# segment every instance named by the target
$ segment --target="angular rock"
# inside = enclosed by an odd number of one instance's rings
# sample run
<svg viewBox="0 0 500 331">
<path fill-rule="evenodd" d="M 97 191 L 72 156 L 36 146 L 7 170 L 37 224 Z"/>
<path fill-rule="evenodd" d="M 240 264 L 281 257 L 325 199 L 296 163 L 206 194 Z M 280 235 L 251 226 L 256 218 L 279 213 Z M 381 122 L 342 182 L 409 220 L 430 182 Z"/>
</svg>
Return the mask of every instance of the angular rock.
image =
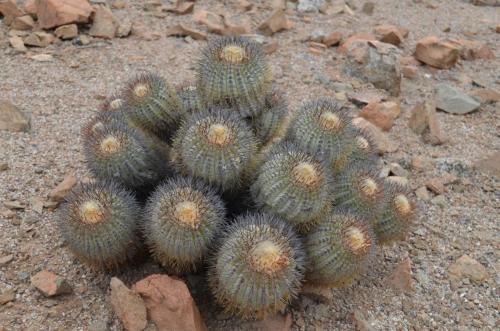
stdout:
<svg viewBox="0 0 500 331">
<path fill-rule="evenodd" d="M 111 10 L 106 6 L 101 5 L 96 7 L 93 19 L 93 23 L 89 31 L 89 35 L 95 37 L 107 39 L 111 39 L 115 37 L 119 25 Z"/>
<path fill-rule="evenodd" d="M 140 294 L 144 301 L 150 318 L 156 325 L 159 330 L 192 330 L 196 331 L 207 330 L 206 326 L 192 297 L 186 285 L 183 281 L 169 277 L 166 275 L 152 275 L 134 284 L 133 289 L 136 293 Z"/>
<path fill-rule="evenodd" d="M 55 37 L 51 34 L 46 32 L 41 31 L 37 31 L 30 34 L 26 37 L 23 40 L 25 45 L 40 47 L 46 47 L 51 44 L 55 41 Z"/>
<path fill-rule="evenodd" d="M 305 13 L 316 13 L 320 11 L 326 4 L 326 0 L 298 0 L 297 8 L 298 12 Z"/>
<path fill-rule="evenodd" d="M 70 286 L 64 278 L 53 273 L 45 270 L 43 270 L 31 277 L 31 282 L 34 287 L 42 293 L 45 297 L 50 297 L 63 294 L 67 294 L 73 292 Z"/>
<path fill-rule="evenodd" d="M 26 46 L 25 46 L 22 38 L 18 36 L 13 36 L 9 38 L 9 42 L 12 48 L 18 52 L 26 52 L 27 50 Z"/>
<path fill-rule="evenodd" d="M 51 201 L 58 202 L 62 202 L 72 189 L 77 183 L 77 178 L 73 175 L 69 175 L 65 177 L 63 181 L 58 184 L 49 194 L 49 197 Z"/>
<path fill-rule="evenodd" d="M 184 25 L 184 24 L 180 23 L 180 24 L 174 26 L 167 30 L 166 35 L 169 36 L 179 36 L 184 37 L 189 36 L 193 38 L 195 40 L 206 40 L 207 38 L 207 34 L 203 32 L 193 29 Z"/>
<path fill-rule="evenodd" d="M 178 15 L 185 15 L 193 12 L 194 6 L 194 2 L 177 1 L 175 6 L 169 7 L 168 6 L 165 10 L 168 12 L 172 12 Z"/>
<path fill-rule="evenodd" d="M 209 32 L 211 32 L 222 35 L 225 27 L 222 16 L 212 12 L 204 10 L 198 10 L 194 15 L 194 20 L 198 23 L 206 26 Z"/>
<path fill-rule="evenodd" d="M 449 42 L 456 43 L 460 50 L 460 55 L 463 59 L 468 60 L 472 60 L 481 59 L 488 60 L 495 59 L 495 55 L 487 44 L 479 41 L 465 40 L 454 40 Z"/>
<path fill-rule="evenodd" d="M 485 281 L 489 276 L 489 275 L 485 267 L 480 263 L 474 259 L 467 255 L 463 255 L 458 259 L 448 268 L 449 276 L 451 280 L 457 280 L 465 278 L 468 278 L 472 281 L 479 284 Z"/>
<path fill-rule="evenodd" d="M 17 6 L 16 1 L 17 0 L 0 0 L 0 14 L 4 16 L 4 20 L 3 20 L 6 25 L 10 25 L 14 20 L 16 18 L 20 16 L 24 15 L 24 11 Z"/>
<path fill-rule="evenodd" d="M 35 23 L 33 19 L 30 15 L 23 15 L 25 16 L 20 16 L 15 18 L 11 24 L 10 27 L 12 29 L 24 31 L 25 30 L 31 30 L 35 25 Z"/>
<path fill-rule="evenodd" d="M 343 34 L 341 32 L 335 31 L 327 35 L 323 38 L 322 43 L 329 47 L 337 45 L 341 42 L 343 38 Z"/>
<path fill-rule="evenodd" d="M 269 36 L 277 32 L 284 30 L 288 30 L 293 27 L 293 23 L 288 19 L 283 10 L 276 10 L 267 18 L 259 25 L 258 30 L 264 34 Z"/>
<path fill-rule="evenodd" d="M 469 96 L 463 92 L 454 87 L 447 84 L 439 84 L 436 89 L 436 94 L 437 108 L 449 113 L 458 114 L 466 114 L 472 112 L 480 107 L 480 103 L 473 98 Z"/>
<path fill-rule="evenodd" d="M 389 283 L 391 287 L 402 292 L 410 292 L 414 290 L 414 282 L 412 278 L 411 263 L 410 257 L 406 259 L 398 264 L 395 268 L 392 274 L 389 278 Z"/>
<path fill-rule="evenodd" d="M 394 102 L 390 102 L 374 103 L 370 103 L 363 108 L 359 115 L 380 128 L 384 131 L 390 131 L 390 130 L 394 124 L 394 120 L 399 116 L 400 112 L 400 107 L 399 103 Z"/>
<path fill-rule="evenodd" d="M 87 23 L 93 10 L 93 9 L 87 0 L 39 0 L 37 6 L 37 14 L 39 26 L 44 29 L 48 29 L 63 25 L 74 23 Z"/>
<path fill-rule="evenodd" d="M 25 209 L 25 205 L 22 203 L 18 201 L 4 201 L 3 204 L 7 209 L 14 210 L 21 210 Z"/>
<path fill-rule="evenodd" d="M 372 34 L 368 33 L 359 33 L 352 35 L 342 42 L 341 46 L 338 48 L 338 52 L 346 54 L 353 43 L 360 41 L 377 41 L 376 37 Z"/>
<path fill-rule="evenodd" d="M 436 104 L 433 99 L 429 99 L 422 103 L 417 104 L 412 110 L 408 125 L 412 131 L 423 136 L 424 140 L 434 145 L 437 145 L 445 143 L 447 139 L 442 131 L 436 112 Z"/>
<path fill-rule="evenodd" d="M 52 55 L 50 54 L 38 54 L 30 56 L 30 59 L 32 59 L 38 62 L 52 62 L 54 59 Z"/>
<path fill-rule="evenodd" d="M 1 293 L 0 294 L 0 305 L 3 305 L 8 303 L 14 300 L 15 298 L 15 292 L 12 288 Z"/>
<path fill-rule="evenodd" d="M 376 41 L 372 41 L 356 40 L 347 49 L 347 53 L 348 57 L 344 72 L 357 78 L 362 79 L 373 84 L 375 87 L 384 89 L 396 96 L 400 94 L 400 86 L 401 80 L 399 58 L 401 51 L 393 45 Z"/>
<path fill-rule="evenodd" d="M 126 330 L 131 331 L 141 331 L 145 329 L 147 325 L 147 313 L 145 304 L 141 296 L 128 288 L 122 281 L 115 277 L 112 277 L 110 284 L 111 291 L 110 298 L 111 304 L 115 313 L 121 320 Z"/>
<path fill-rule="evenodd" d="M 78 28 L 76 24 L 70 24 L 68 25 L 64 25 L 59 27 L 55 29 L 55 35 L 59 38 L 65 40 L 76 38 L 78 35 Z"/>
<path fill-rule="evenodd" d="M 386 43 L 392 44 L 396 46 L 400 45 L 403 41 L 408 32 L 408 30 L 401 28 L 399 28 L 393 25 L 379 25 L 374 28 L 374 31 L 377 35 L 379 40 Z"/>
<path fill-rule="evenodd" d="M 446 192 L 446 189 L 443 182 L 440 178 L 431 178 L 425 182 L 426 187 L 433 192 L 437 194 L 442 194 Z"/>
<path fill-rule="evenodd" d="M 36 18 L 37 12 L 37 5 L 39 0 L 27 0 L 24 5 L 24 9 L 26 13 L 31 15 L 31 16 Z"/>
<path fill-rule="evenodd" d="M 124 38 L 130 35 L 132 28 L 132 22 L 126 20 L 121 22 L 120 21 L 116 34 L 116 36 L 120 38 Z"/>
<path fill-rule="evenodd" d="M 4 256 L 2 256 L 0 258 L 0 267 L 3 266 L 7 265 L 9 263 L 14 259 L 14 255 L 12 254 Z"/>
<path fill-rule="evenodd" d="M 437 68 L 442 69 L 448 69 L 454 66 L 458 61 L 460 52 L 458 47 L 452 43 L 440 40 L 434 36 L 428 36 L 418 41 L 414 56 L 420 61 Z"/>
<path fill-rule="evenodd" d="M 222 34 L 225 35 L 241 35 L 250 34 L 252 30 L 251 20 L 245 17 L 239 18 L 229 18 L 229 16 L 225 15 L 223 20 L 225 28 Z"/>
<path fill-rule="evenodd" d="M 500 178 L 500 151 L 497 151 L 492 154 L 485 158 L 486 159 L 478 160 L 474 165 L 474 167 L 478 170 L 485 173 L 490 174 L 497 177 L 498 178 Z"/>
<path fill-rule="evenodd" d="M 471 92 L 471 95 L 478 100 L 483 103 L 495 103 L 499 101 L 500 101 L 500 92 L 497 91 L 492 89 L 487 88 L 483 88 L 481 89 L 477 89 Z"/>
<path fill-rule="evenodd" d="M 5 130 L 13 132 L 27 132 L 30 128 L 30 117 L 24 113 L 15 106 L 9 101 L 0 99 L 0 130 Z"/>
<path fill-rule="evenodd" d="M 399 147 L 398 144 L 388 138 L 388 136 L 377 127 L 363 118 L 357 117 L 352 120 L 354 125 L 369 132 L 374 141 L 380 155 L 381 154 L 388 153 L 397 151 Z"/>
<path fill-rule="evenodd" d="M 401 72 L 405 78 L 413 78 L 417 76 L 418 71 L 417 67 L 410 65 L 406 65 L 408 66 L 404 66 L 401 68 Z"/>
</svg>

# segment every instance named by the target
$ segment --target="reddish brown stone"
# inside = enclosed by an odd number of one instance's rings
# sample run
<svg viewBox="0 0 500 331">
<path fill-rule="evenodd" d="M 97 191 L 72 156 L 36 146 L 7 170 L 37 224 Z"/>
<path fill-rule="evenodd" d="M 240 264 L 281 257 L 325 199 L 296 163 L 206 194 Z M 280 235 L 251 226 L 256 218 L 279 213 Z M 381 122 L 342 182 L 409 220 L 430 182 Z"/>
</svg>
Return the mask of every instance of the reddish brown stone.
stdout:
<svg viewBox="0 0 500 331">
<path fill-rule="evenodd" d="M 292 28 L 293 24 L 287 17 L 283 10 L 276 10 L 267 18 L 259 25 L 258 30 L 264 34 L 268 36 L 283 30 L 288 30 Z"/>
<path fill-rule="evenodd" d="M 468 60 L 484 59 L 486 60 L 495 59 L 495 55 L 488 45 L 484 43 L 479 41 L 465 40 L 451 40 L 450 42 L 456 45 L 460 50 L 460 55 L 463 59 Z"/>
<path fill-rule="evenodd" d="M 471 92 L 471 96 L 472 95 L 478 99 L 483 103 L 494 103 L 500 101 L 500 92 L 497 91 L 492 89 L 487 88 L 483 88 L 481 89 L 477 89 Z"/>
<path fill-rule="evenodd" d="M 440 69 L 448 69 L 452 67 L 457 63 L 459 56 L 459 48 L 455 45 L 449 42 L 439 40 L 436 36 L 429 36 L 420 40 L 417 44 L 415 53 L 415 57 L 419 60 L 427 64 Z"/>
<path fill-rule="evenodd" d="M 384 131 L 390 131 L 390 130 L 394 124 L 394 120 L 399 116 L 400 112 L 400 107 L 398 103 L 394 102 L 384 102 L 382 103 L 370 103 L 363 108 L 359 115 L 380 128 Z"/>
<path fill-rule="evenodd" d="M 147 325 L 147 313 L 145 304 L 141 296 L 128 288 L 126 286 L 122 281 L 115 277 L 112 277 L 110 284 L 111 292 L 110 299 L 113 309 L 122 322 L 126 330 L 131 331 L 142 331 Z"/>
<path fill-rule="evenodd" d="M 30 15 L 23 15 L 25 16 L 20 16 L 15 18 L 12 23 L 10 27 L 11 27 L 11 29 L 24 31 L 25 30 L 30 30 L 34 27 L 35 23 L 33 19 Z"/>
<path fill-rule="evenodd" d="M 64 199 L 69 193 L 72 189 L 77 183 L 77 179 L 74 175 L 70 174 L 70 175 L 66 176 L 63 181 L 56 186 L 49 194 L 49 197 L 51 201 L 60 202 L 64 200 Z"/>
<path fill-rule="evenodd" d="M 414 282 L 412 278 L 411 263 L 410 257 L 406 259 L 398 264 L 395 268 L 392 274 L 389 278 L 389 282 L 390 286 L 397 290 L 404 292 L 410 292 L 414 290 Z"/>
<path fill-rule="evenodd" d="M 343 35 L 341 32 L 336 31 L 329 34 L 323 38 L 322 43 L 329 47 L 337 45 L 342 41 Z"/>
<path fill-rule="evenodd" d="M 176 25 L 169 29 L 167 31 L 166 35 L 169 36 L 177 36 L 184 37 L 189 36 L 195 40 L 206 40 L 207 38 L 207 34 L 203 32 L 196 30 L 184 25 L 185 24 L 179 23 L 181 24 Z"/>
<path fill-rule="evenodd" d="M 87 23 L 93 10 L 91 6 L 87 0 L 39 0 L 37 6 L 37 14 L 39 26 L 44 29 L 48 29 L 59 26 L 72 23 Z"/>
<path fill-rule="evenodd" d="M 344 41 L 338 49 L 339 52 L 343 53 L 347 53 L 349 49 L 354 42 L 361 41 L 376 41 L 376 39 L 374 35 L 369 33 L 359 33 L 351 36 Z"/>
<path fill-rule="evenodd" d="M 403 42 L 405 35 L 403 34 L 408 33 L 406 29 L 399 28 L 393 25 L 380 25 L 375 27 L 374 31 L 377 35 L 379 40 L 383 42 L 389 43 L 398 46 Z"/>
<path fill-rule="evenodd" d="M 95 13 L 93 19 L 93 23 L 89 31 L 89 35 L 100 38 L 111 39 L 115 37 L 119 25 L 117 20 L 114 16 L 110 9 L 106 6 L 100 6 L 96 7 Z"/>
<path fill-rule="evenodd" d="M 409 65 L 407 66 L 403 66 L 401 69 L 401 71 L 404 77 L 409 78 L 413 78 L 417 76 L 418 69 L 414 66 Z"/>
<path fill-rule="evenodd" d="M 433 192 L 437 194 L 443 194 L 446 190 L 446 189 L 442 180 L 440 179 L 442 178 L 431 178 L 425 182 L 426 187 Z"/>
<path fill-rule="evenodd" d="M 4 17 L 4 22 L 6 25 L 10 25 L 16 17 L 18 17 L 24 15 L 24 11 L 18 7 L 15 0 L 0 0 L 0 12 Z"/>
<path fill-rule="evenodd" d="M 49 297 L 64 294 L 71 293 L 72 289 L 71 288 L 64 278 L 53 273 L 45 270 L 39 272 L 31 278 L 31 282 L 33 286 L 37 288 L 44 296 Z"/>
</svg>

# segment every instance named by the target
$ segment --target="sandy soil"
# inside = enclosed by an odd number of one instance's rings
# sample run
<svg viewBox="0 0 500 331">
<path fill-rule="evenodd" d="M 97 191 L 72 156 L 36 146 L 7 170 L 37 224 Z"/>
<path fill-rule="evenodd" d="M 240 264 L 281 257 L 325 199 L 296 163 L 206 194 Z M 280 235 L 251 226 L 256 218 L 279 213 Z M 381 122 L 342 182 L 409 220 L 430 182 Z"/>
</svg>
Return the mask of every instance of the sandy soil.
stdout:
<svg viewBox="0 0 500 331">
<path fill-rule="evenodd" d="M 39 215 L 28 205 L 32 197 L 46 197 L 49 191 L 69 173 L 74 173 L 81 179 L 89 176 L 85 169 L 79 136 L 80 128 L 97 110 L 102 98 L 122 86 L 131 75 L 144 69 L 157 72 L 176 84 L 193 78 L 194 62 L 205 43 L 164 36 L 167 28 L 179 22 L 191 22 L 193 15 L 156 18 L 141 9 L 139 2 L 127 1 L 128 9 L 114 10 L 115 16 L 141 22 L 162 36 L 157 40 L 147 41 L 134 36 L 110 41 L 94 40 L 89 46 L 77 47 L 69 41 L 43 49 L 31 49 L 33 53 L 52 53 L 54 62 L 37 62 L 24 55 L 15 53 L 8 45 L 6 27 L 0 23 L 0 97 L 10 100 L 32 117 L 32 130 L 28 133 L 0 132 L 0 160 L 8 163 L 9 169 L 0 173 L 0 199 L 24 201 L 28 207 L 11 219 L 0 218 L 0 256 L 14 254 L 13 262 L 0 267 L 0 290 L 15 288 L 16 300 L 0 307 L 0 329 L 15 330 L 121 330 L 122 326 L 111 311 L 108 293 L 110 274 L 92 272 L 75 260 L 65 247 L 54 223 L 55 213 L 45 210 Z M 437 82 L 449 82 L 469 92 L 473 87 L 472 80 L 496 90 L 500 89 L 498 60 L 463 61 L 451 70 L 438 71 L 421 66 L 415 79 L 404 79 L 401 100 L 403 111 L 389 137 L 400 144 L 399 151 L 383 156 L 389 162 L 397 162 L 409 171 L 412 157 L 419 156 L 432 161 L 421 171 L 410 172 L 410 185 L 415 189 L 422 186 L 425 180 L 449 172 L 459 177 L 457 182 L 447 186 L 448 191 L 440 198 L 419 202 L 420 213 L 418 223 L 407 242 L 379 250 L 372 267 L 365 277 L 349 288 L 334 291 L 333 302 L 325 304 L 301 296 L 292 306 L 293 330 L 354 330 L 352 312 L 359 311 L 374 330 L 492 330 L 499 327 L 498 292 L 499 222 L 499 183 L 497 178 L 475 171 L 472 165 L 500 148 L 498 104 L 483 105 L 479 111 L 463 116 L 439 112 L 438 117 L 450 142 L 440 146 L 427 145 L 407 127 L 410 110 Z M 353 83 L 357 91 L 364 91 L 369 86 L 342 74 L 344 59 L 333 47 L 318 55 L 310 54 L 304 40 L 313 30 L 340 31 L 346 34 L 371 30 L 379 23 L 395 24 L 408 28 L 410 33 L 402 48 L 405 55 L 411 55 L 418 39 L 428 35 L 474 39 L 487 42 L 498 57 L 500 53 L 499 35 L 494 30 L 500 19 L 500 10 L 492 7 L 477 7 L 460 0 L 429 1 L 395 0 L 379 0 L 371 17 L 361 12 L 362 1 L 352 1 L 358 8 L 353 15 L 308 15 L 309 20 L 293 11 L 290 17 L 295 25 L 293 29 L 272 36 L 279 44 L 278 50 L 269 57 L 278 84 L 286 93 L 293 110 L 303 100 L 318 96 L 333 96 L 332 81 Z M 194 292 L 203 316 L 211 330 L 247 329 L 251 326 L 222 314 L 203 293 L 204 282 L 195 276 L 188 279 L 190 284 L 198 283 Z M 74 288 L 73 294 L 47 300 L 30 285 L 30 276 L 45 268 L 65 277 Z M 478 285 L 464 280 L 452 287 L 446 270 L 463 254 L 469 255 L 485 266 L 491 277 Z M 400 293 L 391 288 L 387 280 L 397 264 L 407 257 L 411 259 L 415 291 Z M 162 270 L 151 261 L 143 265 L 132 267 L 115 274 L 129 285 L 147 275 Z M 270 13 L 271 8 L 263 5 L 251 17 L 254 23 Z M 217 1 L 199 1 L 197 5 L 214 11 Z M 234 13 L 236 1 L 225 1 Z"/>
</svg>

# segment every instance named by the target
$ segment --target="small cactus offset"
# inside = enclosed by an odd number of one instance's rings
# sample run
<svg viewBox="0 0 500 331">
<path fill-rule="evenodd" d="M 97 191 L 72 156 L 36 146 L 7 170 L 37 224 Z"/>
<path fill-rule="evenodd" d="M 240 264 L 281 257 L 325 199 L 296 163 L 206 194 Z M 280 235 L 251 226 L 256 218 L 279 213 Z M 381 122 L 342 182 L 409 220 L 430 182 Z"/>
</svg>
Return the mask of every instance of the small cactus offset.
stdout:
<svg viewBox="0 0 500 331">
<path fill-rule="evenodd" d="M 181 177 L 170 179 L 156 188 L 146 206 L 146 221 L 144 228 L 147 243 L 155 259 L 159 262 L 170 272 L 177 274 L 195 271 L 208 253 L 225 220 L 225 209 L 221 198 L 208 186 L 203 183 L 187 178 Z M 166 238 L 174 238 L 174 240 L 166 240 Z"/>
<path fill-rule="evenodd" d="M 202 57 L 198 64 L 198 87 L 205 101 L 209 104 L 227 103 L 236 108 L 242 116 L 254 116 L 261 112 L 265 95 L 271 87 L 271 71 L 264 58 L 264 53 L 256 43 L 247 38 L 241 37 L 213 38 L 202 53 Z"/>
<path fill-rule="evenodd" d="M 236 314 L 244 318 L 261 318 L 281 312 L 298 293 L 303 277 L 305 265 L 301 242 L 287 223 L 269 214 L 248 214 L 239 217 L 228 227 L 213 260 L 209 274 L 209 284 L 215 298 L 226 311 Z"/>
<path fill-rule="evenodd" d="M 141 219 L 139 211 L 140 209 L 132 193 L 118 185 L 111 182 L 85 184 L 69 196 L 67 202 L 59 212 L 58 222 L 60 231 L 69 248 L 82 262 L 98 268 L 115 268 L 132 259 L 140 249 L 138 242 L 137 232 Z"/>
<path fill-rule="evenodd" d="M 345 209 L 340 209 L 331 214 L 319 225 L 312 230 L 307 236 L 305 240 L 305 247 L 309 264 L 309 269 L 306 278 L 313 283 L 334 287 L 341 287 L 349 284 L 358 277 L 364 271 L 374 252 L 375 246 L 375 237 L 370 225 L 364 221 L 361 217 Z"/>
<path fill-rule="evenodd" d="M 415 218 L 416 210 L 404 178 L 381 180 L 377 147 L 369 133 L 352 125 L 349 107 L 327 97 L 305 101 L 295 109 L 289 109 L 285 96 L 271 79 L 271 72 L 260 46 L 249 38 L 229 36 L 211 39 L 197 64 L 196 81 L 175 86 L 157 74 L 145 73 L 131 80 L 123 91 L 106 99 L 99 113 L 82 128 L 83 151 L 88 168 L 96 179 L 96 183 L 84 185 L 72 193 L 60 213 L 59 228 L 71 251 L 83 262 L 97 267 L 114 268 L 122 266 L 146 246 L 154 260 L 169 274 L 182 275 L 198 272 L 205 276 L 213 299 L 227 312 L 243 318 L 259 319 L 284 311 L 301 290 L 303 280 L 321 286 L 337 287 L 345 286 L 360 278 L 371 262 L 377 245 L 385 245 L 404 239 Z M 133 191 L 140 200 L 139 205 L 128 190 Z"/>
</svg>

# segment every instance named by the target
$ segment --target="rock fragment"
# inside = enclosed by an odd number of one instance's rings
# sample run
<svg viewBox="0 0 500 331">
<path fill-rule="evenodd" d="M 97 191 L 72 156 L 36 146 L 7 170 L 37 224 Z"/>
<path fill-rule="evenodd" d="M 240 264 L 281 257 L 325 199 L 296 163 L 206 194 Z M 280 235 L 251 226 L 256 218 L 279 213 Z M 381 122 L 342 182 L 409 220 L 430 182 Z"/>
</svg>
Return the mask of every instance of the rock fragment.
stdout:
<svg viewBox="0 0 500 331">
<path fill-rule="evenodd" d="M 70 286 L 64 278 L 46 270 L 43 270 L 31 277 L 31 282 L 34 287 L 41 292 L 44 296 L 49 297 L 55 296 L 63 294 L 67 294 L 73 292 Z"/>
<path fill-rule="evenodd" d="M 61 182 L 49 193 L 49 197 L 51 201 L 58 202 L 62 202 L 69 193 L 77 183 L 77 179 L 74 175 L 70 174 L 65 177 L 62 182 Z"/>
<path fill-rule="evenodd" d="M 324 8 L 326 4 L 326 0 L 298 0 L 297 8 L 298 12 L 303 13 L 315 13 L 319 12 L 322 8 Z"/>
<path fill-rule="evenodd" d="M 458 89 L 450 85 L 446 84 L 439 84 L 436 89 L 436 94 L 437 108 L 446 112 L 450 113 L 463 115 L 471 112 L 478 109 L 480 107 L 480 103 L 476 100 Z"/>
<path fill-rule="evenodd" d="M 6 290 L 1 293 L 0 294 L 0 305 L 3 305 L 8 303 L 14 300 L 15 298 L 15 292 L 13 289 L 9 289 L 7 290 Z"/>
<path fill-rule="evenodd" d="M 34 29 L 32 28 L 36 25 L 33 19 L 30 15 L 23 15 L 25 16 L 20 16 L 15 18 L 10 26 L 11 29 L 20 30 L 20 31 L 29 30 Z"/>
<path fill-rule="evenodd" d="M 492 89 L 486 88 L 480 88 L 482 89 L 477 89 L 471 92 L 471 95 L 483 103 L 495 103 L 499 101 L 500 101 L 500 92 L 497 91 Z"/>
<path fill-rule="evenodd" d="M 397 151 L 399 147 L 397 143 L 392 140 L 383 132 L 376 126 L 361 117 L 357 117 L 352 120 L 354 125 L 360 128 L 368 131 L 373 139 L 378 149 L 379 154 L 389 153 Z"/>
<path fill-rule="evenodd" d="M 391 287 L 402 292 L 406 292 L 406 293 L 414 291 L 414 282 L 412 278 L 411 264 L 411 260 L 407 257 L 406 259 L 398 264 L 389 278 L 389 283 Z"/>
<path fill-rule="evenodd" d="M 412 110 L 408 125 L 412 131 L 423 136 L 425 142 L 435 145 L 439 145 L 445 143 L 447 139 L 441 129 L 441 126 L 436 113 L 436 103 L 433 99 L 429 99 L 424 102 L 417 104 Z"/>
<path fill-rule="evenodd" d="M 0 130 L 5 130 L 13 132 L 24 132 L 29 131 L 30 127 L 30 117 L 24 113 L 9 101 L 0 99 Z"/>
<path fill-rule="evenodd" d="M 59 38 L 65 40 L 76 38 L 78 35 L 78 28 L 76 24 L 67 24 L 69 25 L 64 25 L 59 27 L 55 29 L 55 35 Z"/>
<path fill-rule="evenodd" d="M 89 31 L 89 35 L 95 37 L 107 39 L 111 39 L 115 37 L 119 25 L 116 19 L 110 9 L 106 6 L 101 5 L 96 7 L 92 25 Z"/>
<path fill-rule="evenodd" d="M 115 277 L 111 278 L 110 286 L 111 290 L 110 299 L 113 309 L 122 322 L 126 330 L 131 331 L 141 331 L 145 329 L 147 325 L 147 313 L 145 304 L 141 296 L 128 288 L 122 281 Z"/>
<path fill-rule="evenodd" d="M 195 40 L 206 40 L 207 38 L 207 34 L 203 32 L 193 29 L 181 23 L 174 26 L 167 30 L 166 35 L 169 36 L 177 36 L 184 37 L 189 36 Z"/>
<path fill-rule="evenodd" d="M 328 47 L 339 45 L 343 38 L 343 34 L 341 32 L 335 31 L 325 36 L 321 42 L 327 46 Z"/>
<path fill-rule="evenodd" d="M 400 115 L 400 106 L 398 102 L 389 101 L 391 102 L 374 103 L 370 103 L 363 108 L 359 115 L 380 128 L 384 131 L 390 131 L 390 130 L 394 124 L 394 120 Z"/>
<path fill-rule="evenodd" d="M 284 30 L 288 30 L 292 28 L 293 24 L 287 17 L 283 10 L 276 10 L 267 18 L 259 25 L 258 30 L 264 34 L 269 36 L 280 31 Z"/>
<path fill-rule="evenodd" d="M 400 45 L 408 34 L 408 30 L 406 29 L 397 27 L 393 25 L 379 25 L 374 28 L 374 31 L 378 37 L 378 41 L 379 40 L 386 43 L 392 44 L 396 46 Z"/>
<path fill-rule="evenodd" d="M 18 52 L 26 52 L 27 50 L 26 46 L 25 46 L 22 38 L 18 36 L 13 36 L 9 38 L 9 42 L 12 48 Z"/>
<path fill-rule="evenodd" d="M 479 59 L 488 60 L 495 59 L 495 55 L 489 46 L 485 43 L 479 41 L 465 40 L 453 40 L 449 42 L 455 43 L 459 47 L 460 51 L 460 56 L 465 60 L 475 60 Z"/>
<path fill-rule="evenodd" d="M 74 23 L 87 23 L 93 10 L 93 9 L 87 0 L 39 0 L 36 7 L 39 26 L 44 29 L 48 29 L 63 25 Z"/>
<path fill-rule="evenodd" d="M 167 12 L 171 12 L 176 14 L 179 15 L 185 15 L 193 12 L 194 7 L 195 3 L 194 2 L 186 1 L 188 2 L 184 1 L 180 0 L 182 1 L 177 1 L 175 6 L 168 7 L 165 9 Z"/>
<path fill-rule="evenodd" d="M 16 1 L 17 0 L 0 0 L 0 14 L 4 16 L 4 22 L 6 25 L 10 25 L 14 20 L 14 19 L 23 15 L 24 15 L 24 11 L 17 6 Z"/>
<path fill-rule="evenodd" d="M 51 44 L 55 41 L 55 37 L 51 34 L 46 32 L 41 31 L 37 31 L 30 34 L 26 37 L 23 40 L 25 45 L 40 47 L 46 47 Z"/>
<path fill-rule="evenodd" d="M 0 267 L 3 266 L 7 265 L 9 263 L 14 259 L 14 255 L 12 254 L 8 254 L 10 255 L 1 256 L 0 259 Z"/>
<path fill-rule="evenodd" d="M 474 167 L 478 170 L 485 173 L 490 174 L 497 177 L 498 178 L 500 178 L 500 151 L 497 151 L 492 154 L 481 160 L 479 160 L 475 163 Z"/>
<path fill-rule="evenodd" d="M 415 56 L 418 60 L 436 68 L 443 69 L 448 69 L 454 66 L 457 62 L 459 58 L 459 48 L 452 43 L 440 40 L 434 36 L 428 36 L 418 41 L 415 52 Z"/>
<path fill-rule="evenodd" d="M 480 263 L 474 259 L 467 255 L 463 255 L 455 261 L 448 269 L 450 280 L 455 281 L 465 278 L 467 278 L 474 282 L 479 284 L 484 282 L 489 276 L 489 275 L 485 267 Z"/>
</svg>

